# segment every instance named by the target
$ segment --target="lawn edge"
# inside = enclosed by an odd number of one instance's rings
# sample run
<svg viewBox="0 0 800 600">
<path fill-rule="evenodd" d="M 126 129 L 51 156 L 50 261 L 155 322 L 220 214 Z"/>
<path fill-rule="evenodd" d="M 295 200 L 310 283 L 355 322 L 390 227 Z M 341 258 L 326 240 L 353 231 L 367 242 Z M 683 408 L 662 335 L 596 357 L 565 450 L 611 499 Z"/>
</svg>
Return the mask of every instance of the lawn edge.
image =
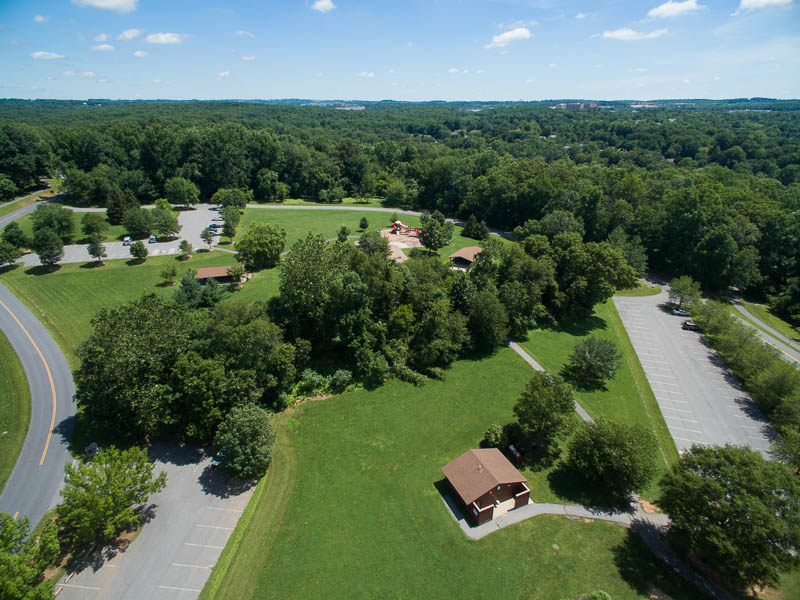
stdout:
<svg viewBox="0 0 800 600">
<path fill-rule="evenodd" d="M 17 390 L 20 410 L 13 416 L 12 422 L 21 425 L 24 421 L 24 428 L 20 427 L 21 436 L 11 446 L 8 453 L 4 453 L 3 460 L 0 464 L 0 492 L 1 494 L 14 468 L 25 441 L 30 424 L 31 408 L 30 388 L 28 383 L 27 376 L 19 357 L 4 332 L 0 331 L 0 342 L 11 354 L 10 365 L 7 361 L 10 386 L 12 394 Z M 11 404 L 15 404 L 12 399 Z"/>
</svg>

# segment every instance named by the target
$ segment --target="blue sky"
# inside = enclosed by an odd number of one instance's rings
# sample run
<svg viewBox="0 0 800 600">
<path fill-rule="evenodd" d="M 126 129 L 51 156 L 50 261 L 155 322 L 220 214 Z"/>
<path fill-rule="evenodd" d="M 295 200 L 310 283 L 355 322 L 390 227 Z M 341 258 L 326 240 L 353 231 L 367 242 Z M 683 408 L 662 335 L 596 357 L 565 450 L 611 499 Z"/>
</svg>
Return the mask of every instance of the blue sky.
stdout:
<svg viewBox="0 0 800 600">
<path fill-rule="evenodd" d="M 546 0 L 403 0 L 0 0 L 0 97 L 37 98 L 169 98 L 173 99 L 272 98 L 442 100 L 533 100 L 557 98 L 621 99 L 767 97 L 800 98 L 800 0 L 589 0 L 561 2 Z"/>
</svg>

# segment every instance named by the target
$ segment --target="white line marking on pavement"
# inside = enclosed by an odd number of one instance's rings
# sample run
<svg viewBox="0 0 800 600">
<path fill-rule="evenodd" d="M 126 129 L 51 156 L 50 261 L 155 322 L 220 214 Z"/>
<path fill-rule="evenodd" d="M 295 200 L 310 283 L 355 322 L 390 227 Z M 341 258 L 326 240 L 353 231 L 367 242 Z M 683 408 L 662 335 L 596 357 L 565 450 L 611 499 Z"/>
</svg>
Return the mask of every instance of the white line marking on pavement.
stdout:
<svg viewBox="0 0 800 600">
<path fill-rule="evenodd" d="M 172 566 L 176 566 L 190 568 L 206 569 L 210 569 L 212 567 L 208 566 L 192 565 L 188 564 L 178 563 L 172 563 Z"/>
<path fill-rule="evenodd" d="M 190 543 L 186 542 L 188 543 L 184 543 L 184 545 L 196 547 L 210 548 L 213 549 L 224 549 L 224 547 L 220 546 L 202 544 Z"/>
<path fill-rule="evenodd" d="M 217 529 L 229 530 L 230 531 L 234 530 L 234 528 L 230 527 L 216 526 L 212 525 L 200 524 L 196 524 L 197 527 L 201 527 Z"/>
<path fill-rule="evenodd" d="M 679 409 L 675 408 L 663 407 L 663 410 L 668 410 L 685 413 L 692 414 L 693 414 L 693 411 L 689 410 Z"/>
<path fill-rule="evenodd" d="M 93 590 L 99 591 L 100 589 L 101 588 L 95 587 L 83 586 L 79 585 L 62 583 L 59 583 L 58 586 L 75 588 Z"/>
<path fill-rule="evenodd" d="M 687 428 L 674 426 L 668 424 L 668 428 L 691 432 L 692 433 L 696 433 L 701 434 L 705 433 L 702 431 L 689 429 Z"/>
<path fill-rule="evenodd" d="M 207 508 L 211 510 L 226 511 L 237 512 L 242 513 L 245 511 L 241 510 L 232 508 L 221 508 L 208 506 Z"/>
<path fill-rule="evenodd" d="M 701 445 L 703 445 L 706 443 L 695 440 L 687 438 L 685 438 L 673 435 L 672 437 L 677 440 L 686 441 Z"/>
<path fill-rule="evenodd" d="M 199 592 L 203 591 L 199 589 L 187 588 L 178 587 L 170 586 L 166 586 L 160 585 L 157 587 L 164 589 L 168 589 L 182 591 Z"/>
<path fill-rule="evenodd" d="M 689 419 L 682 417 L 674 417 L 665 415 L 665 419 L 671 419 L 680 420 L 686 422 L 695 423 L 699 423 L 699 421 Z M 690 411 L 685 411 L 688 412 Z"/>
</svg>

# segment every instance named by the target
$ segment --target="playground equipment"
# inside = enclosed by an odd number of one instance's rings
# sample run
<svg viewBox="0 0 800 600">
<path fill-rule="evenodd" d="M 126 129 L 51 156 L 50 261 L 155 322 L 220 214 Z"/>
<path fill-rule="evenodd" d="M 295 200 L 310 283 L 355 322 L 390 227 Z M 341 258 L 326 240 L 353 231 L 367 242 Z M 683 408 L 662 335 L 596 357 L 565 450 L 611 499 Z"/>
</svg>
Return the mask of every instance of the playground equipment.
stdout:
<svg viewBox="0 0 800 600">
<path fill-rule="evenodd" d="M 400 235 L 404 235 L 418 237 L 420 230 L 419 228 L 413 228 L 406 225 L 399 220 L 392 223 L 392 234 Z"/>
</svg>

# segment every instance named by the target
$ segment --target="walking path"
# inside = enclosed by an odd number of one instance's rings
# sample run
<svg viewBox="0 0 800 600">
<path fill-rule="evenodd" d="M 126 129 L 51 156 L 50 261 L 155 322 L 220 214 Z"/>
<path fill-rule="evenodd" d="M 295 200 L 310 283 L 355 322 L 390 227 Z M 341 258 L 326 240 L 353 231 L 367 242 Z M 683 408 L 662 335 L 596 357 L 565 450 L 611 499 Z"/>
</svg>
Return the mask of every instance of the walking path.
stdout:
<svg viewBox="0 0 800 600">
<path fill-rule="evenodd" d="M 546 372 L 546 370 L 537 362 L 520 346 L 515 342 L 509 341 L 508 345 L 513 350 L 535 370 L 542 372 Z M 582 420 L 588 422 L 594 422 L 593 418 L 588 413 L 575 399 L 575 410 Z"/>
<path fill-rule="evenodd" d="M 736 311 L 751 321 L 751 323 L 744 319 L 738 319 L 745 325 L 753 329 L 761 340 L 775 348 L 782 353 L 784 359 L 800 368 L 800 344 L 797 343 L 770 327 L 747 310 L 735 297 L 732 301 L 732 305 Z M 752 326 L 754 322 L 758 327 Z"/>
</svg>

